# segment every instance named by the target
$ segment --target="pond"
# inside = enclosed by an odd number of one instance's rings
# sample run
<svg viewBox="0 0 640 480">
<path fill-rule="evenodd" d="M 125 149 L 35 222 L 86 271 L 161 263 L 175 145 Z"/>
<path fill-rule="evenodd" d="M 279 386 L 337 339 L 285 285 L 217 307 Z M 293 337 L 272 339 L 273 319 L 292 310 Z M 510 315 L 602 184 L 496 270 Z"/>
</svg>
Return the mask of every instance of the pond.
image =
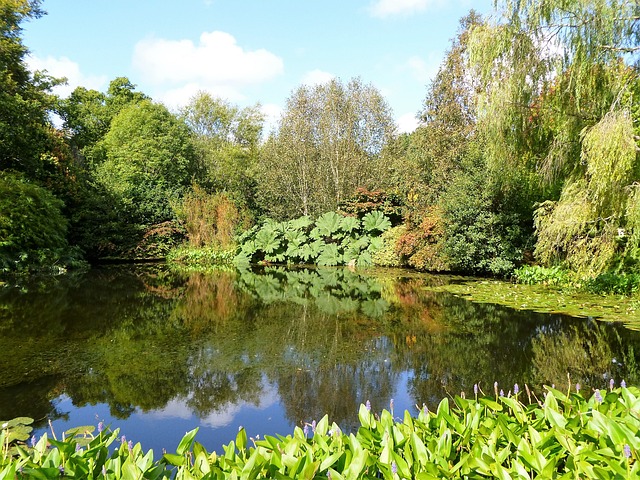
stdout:
<svg viewBox="0 0 640 480">
<path fill-rule="evenodd" d="M 610 378 L 638 385 L 639 375 L 640 332 L 625 329 L 623 325 L 560 315 L 518 311 L 499 305 L 474 303 L 441 290 L 440 286 L 460 279 L 401 270 L 298 269 L 264 268 L 259 270 L 186 275 L 170 272 L 163 264 L 140 267 L 104 267 L 79 275 L 42 279 L 0 289 L 0 420 L 24 415 L 36 419 L 37 435 L 49 429 L 49 420 L 57 436 L 71 426 L 94 425 L 101 421 L 148 449 L 173 451 L 185 432 L 199 426 L 198 440 L 212 451 L 233 440 L 241 425 L 251 437 L 291 433 L 294 426 L 320 419 L 324 414 L 347 430 L 355 426 L 359 404 L 370 401 L 375 412 L 389 407 L 392 398 L 397 417 L 406 409 L 415 414 L 417 406 L 434 407 L 444 396 L 473 392 L 474 383 L 487 393 L 492 393 L 495 381 L 507 393 L 517 383 L 539 394 L 544 383 L 564 388 L 579 382 L 584 392 L 608 386 Z"/>
</svg>

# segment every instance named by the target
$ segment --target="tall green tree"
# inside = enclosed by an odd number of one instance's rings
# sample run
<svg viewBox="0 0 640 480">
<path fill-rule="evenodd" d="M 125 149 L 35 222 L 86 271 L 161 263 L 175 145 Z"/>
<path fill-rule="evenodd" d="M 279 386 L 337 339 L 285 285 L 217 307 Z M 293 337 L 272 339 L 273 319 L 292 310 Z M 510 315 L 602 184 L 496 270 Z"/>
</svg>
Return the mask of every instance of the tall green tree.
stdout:
<svg viewBox="0 0 640 480">
<path fill-rule="evenodd" d="M 210 191 L 226 191 L 238 202 L 255 210 L 255 182 L 251 174 L 258 156 L 264 120 L 259 105 L 244 108 L 240 108 L 222 99 L 213 97 L 208 92 L 198 92 L 180 112 L 180 117 L 187 125 L 191 131 L 202 168 L 202 176 L 196 180 Z"/>
<path fill-rule="evenodd" d="M 257 174 L 258 187 L 262 205 L 270 215 L 280 217 L 292 217 L 300 215 L 314 215 L 336 208 L 339 203 L 353 193 L 357 187 L 371 187 L 375 182 L 381 151 L 393 134 L 395 126 L 390 109 L 383 97 L 373 86 L 365 84 L 359 79 L 353 79 L 346 84 L 334 79 L 325 84 L 299 87 L 288 100 L 277 130 L 265 147 Z"/>
<path fill-rule="evenodd" d="M 487 137 L 487 152 L 491 168 L 509 172 L 529 172 L 538 178 L 546 191 L 539 200 L 547 200 L 536 211 L 537 244 L 536 255 L 544 264 L 566 262 L 568 266 L 587 275 L 594 275 L 614 266 L 617 259 L 633 256 L 632 251 L 637 251 L 636 226 L 632 211 L 636 211 L 635 183 L 638 179 L 638 60 L 640 33 L 639 3 L 633 0 L 526 0 L 503 2 L 503 21 L 474 29 L 472 55 L 484 81 L 481 102 L 482 117 L 479 123 Z"/>
<path fill-rule="evenodd" d="M 162 105 L 145 100 L 125 106 L 112 121 L 109 131 L 101 142 L 101 147 L 104 151 L 105 160 L 97 165 L 95 171 L 96 180 L 111 194 L 122 202 L 129 218 L 138 223 L 148 225 L 172 219 L 174 216 L 171 204 L 179 199 L 188 188 L 197 172 L 197 162 L 193 145 L 187 127 Z"/>
<path fill-rule="evenodd" d="M 38 18 L 43 14 L 39 0 L 0 0 L 0 169 L 10 169 L 26 173 L 29 177 L 42 179 L 47 172 L 47 165 L 41 161 L 41 154 L 52 151 L 54 142 L 53 134 L 48 115 L 55 105 L 54 97 L 49 93 L 50 89 L 57 81 L 45 75 L 31 73 L 27 67 L 25 60 L 28 50 L 22 41 L 22 22 Z"/>
<path fill-rule="evenodd" d="M 71 143 L 80 155 L 82 163 L 86 159 L 88 164 L 93 164 L 102 160 L 99 143 L 109 130 L 113 118 L 125 107 L 150 98 L 143 93 L 135 90 L 136 86 L 126 77 L 118 77 L 110 82 L 107 92 L 101 92 L 83 87 L 77 87 L 69 97 L 60 101 L 60 113 L 65 131 L 71 134 Z"/>
<path fill-rule="evenodd" d="M 460 20 L 458 34 L 454 39 L 436 75 L 430 84 L 419 116 L 421 123 L 414 135 L 414 143 L 418 145 L 422 152 L 421 164 L 424 182 L 428 187 L 426 200 L 435 203 L 460 167 L 475 134 L 476 112 L 475 104 L 476 98 L 477 78 L 468 67 L 468 44 L 470 32 L 474 27 L 482 24 L 482 18 L 473 10 Z"/>
</svg>

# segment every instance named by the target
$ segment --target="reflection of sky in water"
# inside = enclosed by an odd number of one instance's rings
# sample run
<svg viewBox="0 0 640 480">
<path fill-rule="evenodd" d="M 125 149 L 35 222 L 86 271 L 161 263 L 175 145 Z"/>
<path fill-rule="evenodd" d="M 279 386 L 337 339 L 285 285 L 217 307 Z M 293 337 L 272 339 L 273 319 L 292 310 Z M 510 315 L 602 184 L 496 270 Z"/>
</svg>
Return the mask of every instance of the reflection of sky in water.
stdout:
<svg viewBox="0 0 640 480">
<path fill-rule="evenodd" d="M 203 418 L 197 418 L 192 412 L 187 403 L 189 397 L 177 397 L 168 402 L 164 408 L 145 412 L 138 409 L 127 419 L 118 419 L 111 416 L 107 404 L 100 404 L 76 407 L 68 396 L 62 395 L 54 400 L 57 410 L 68 415 L 52 422 L 53 428 L 58 438 L 69 428 L 85 425 L 97 426 L 98 421 L 102 421 L 113 430 L 119 428 L 119 434 L 136 443 L 140 442 L 144 450 L 153 449 L 157 459 L 165 448 L 168 452 L 174 451 L 183 435 L 194 428 L 200 427 L 196 440 L 202 444 L 210 451 L 222 452 L 222 446 L 234 440 L 240 426 L 244 426 L 249 437 L 280 434 L 285 435 L 292 434 L 295 426 L 288 421 L 275 386 L 263 380 L 263 388 L 258 405 L 245 402 L 227 405 L 219 411 L 211 413 Z M 393 393 L 395 416 L 401 418 L 407 408 L 413 415 L 417 414 L 415 403 L 408 393 L 409 372 L 402 372 L 399 376 Z M 377 412 L 389 408 L 389 403 L 378 405 L 373 400 L 372 409 Z M 37 436 L 42 435 L 48 428 L 34 431 Z M 309 422 L 315 419 L 300 419 Z M 354 413 L 354 419 L 357 415 L 357 409 Z"/>
</svg>

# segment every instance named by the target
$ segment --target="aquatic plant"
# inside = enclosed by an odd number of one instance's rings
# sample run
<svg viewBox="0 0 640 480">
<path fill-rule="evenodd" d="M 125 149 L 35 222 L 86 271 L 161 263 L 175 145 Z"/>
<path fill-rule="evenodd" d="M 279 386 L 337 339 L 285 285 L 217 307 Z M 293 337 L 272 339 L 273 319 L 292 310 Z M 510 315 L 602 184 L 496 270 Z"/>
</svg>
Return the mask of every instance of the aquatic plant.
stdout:
<svg viewBox="0 0 640 480">
<path fill-rule="evenodd" d="M 0 479 L 26 476 L 37 478 L 169 478 L 184 479 L 271 478 L 323 478 L 342 479 L 375 478 L 395 479 L 476 478 L 637 478 L 640 473 L 638 460 L 640 420 L 637 415 L 640 405 L 640 389 L 623 386 L 595 392 L 589 399 L 569 390 L 565 393 L 549 386 L 539 399 L 525 384 L 527 405 L 515 396 L 482 396 L 466 399 L 464 395 L 443 399 L 434 412 L 422 407 L 415 418 L 406 410 L 402 419 L 385 410 L 378 414 L 361 404 L 358 414 L 360 426 L 356 432 L 344 433 L 337 424 L 330 424 L 327 416 L 295 429 L 292 435 L 249 439 L 243 427 L 221 453 L 209 452 L 195 440 L 197 428 L 183 436 L 174 454 L 169 452 L 154 462 L 153 451 L 143 452 L 140 445 L 119 437 L 118 430 L 94 433 L 94 427 L 80 427 L 67 431 L 60 440 L 43 435 L 32 447 L 12 435 L 6 421 L 0 433 L 3 454 L 0 460 Z M 120 438 L 120 444 L 115 450 L 110 446 Z"/>
</svg>

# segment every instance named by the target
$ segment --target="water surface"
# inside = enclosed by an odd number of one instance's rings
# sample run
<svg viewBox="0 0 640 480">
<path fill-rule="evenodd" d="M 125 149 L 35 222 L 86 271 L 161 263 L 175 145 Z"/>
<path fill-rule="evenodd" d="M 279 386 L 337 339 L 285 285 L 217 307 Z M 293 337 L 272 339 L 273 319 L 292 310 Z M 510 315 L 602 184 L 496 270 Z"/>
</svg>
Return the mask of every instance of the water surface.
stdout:
<svg viewBox="0 0 640 480">
<path fill-rule="evenodd" d="M 640 334 L 619 325 L 557 315 L 517 311 L 497 305 L 473 303 L 433 288 L 456 278 L 424 275 L 401 270 L 352 272 L 348 269 L 297 269 L 269 268 L 250 272 L 182 275 L 171 272 L 161 265 L 143 267 L 113 267 L 92 270 L 82 275 L 43 279 L 0 289 L 0 420 L 24 415 L 36 419 L 39 434 L 46 430 L 49 418 L 57 435 L 69 427 L 104 422 L 146 448 L 174 450 L 185 431 L 200 427 L 197 439 L 212 451 L 234 439 L 239 426 L 244 426 L 250 436 L 291 432 L 294 427 L 327 415 L 346 430 L 355 427 L 359 404 L 369 400 L 376 411 L 387 408 L 393 397 L 396 416 L 425 404 L 432 408 L 445 396 L 472 392 L 474 383 L 490 393 L 496 380 L 505 393 L 517 382 L 539 393 L 543 384 L 568 385 L 567 374 L 587 392 L 592 388 L 606 388 L 611 378 L 637 384 Z"/>
</svg>

